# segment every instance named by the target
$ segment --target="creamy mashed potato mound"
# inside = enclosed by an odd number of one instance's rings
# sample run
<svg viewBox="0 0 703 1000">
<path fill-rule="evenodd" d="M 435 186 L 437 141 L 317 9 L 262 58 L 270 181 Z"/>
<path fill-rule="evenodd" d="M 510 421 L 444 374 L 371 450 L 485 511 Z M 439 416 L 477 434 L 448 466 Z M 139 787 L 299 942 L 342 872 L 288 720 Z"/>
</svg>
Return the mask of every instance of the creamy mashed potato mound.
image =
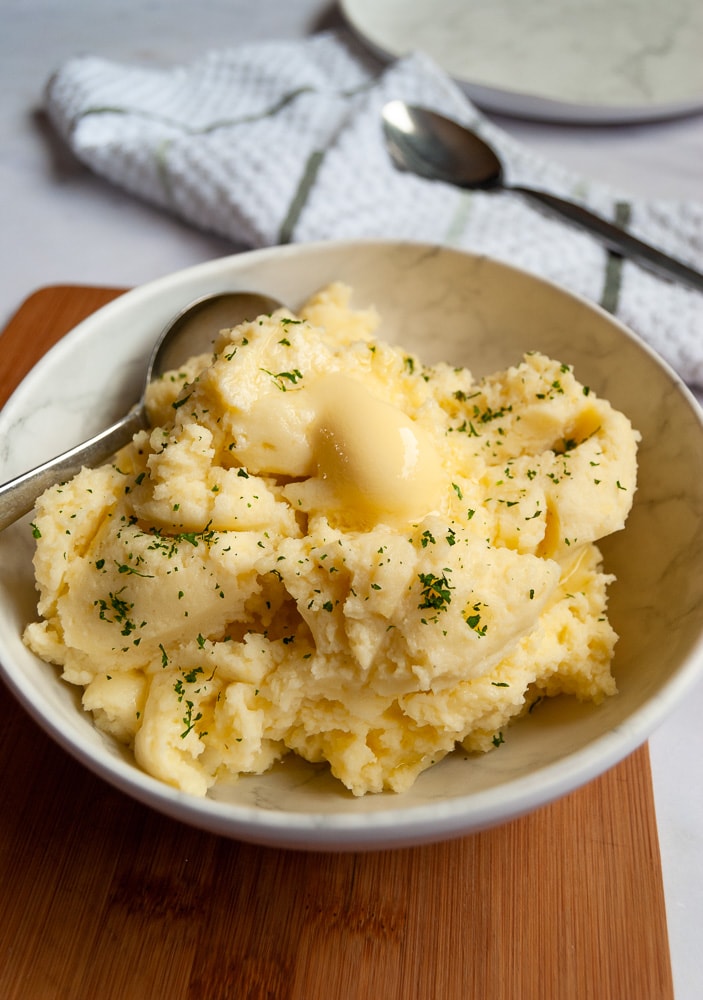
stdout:
<svg viewBox="0 0 703 1000">
<path fill-rule="evenodd" d="M 376 313 L 351 310 L 349 288 L 335 283 L 312 298 L 297 316 L 284 310 L 219 334 L 213 351 L 152 384 L 147 397 L 153 430 L 142 432 L 108 464 L 47 491 L 38 502 L 34 524 L 39 620 L 26 628 L 25 642 L 37 655 L 61 667 L 64 680 L 83 688 L 83 704 L 100 728 L 131 747 L 141 768 L 171 785 L 200 796 L 218 780 L 265 771 L 291 750 L 312 762 L 328 761 L 333 774 L 354 794 L 407 789 L 422 771 L 460 745 L 470 752 L 485 752 L 507 740 L 506 727 L 541 698 L 564 693 L 597 703 L 617 690 L 610 667 L 616 636 L 606 617 L 608 575 L 603 572 L 597 540 L 623 527 L 635 493 L 637 435 L 626 418 L 578 382 L 569 366 L 533 352 L 505 371 L 476 382 L 467 369 L 431 365 L 375 338 Z"/>
</svg>

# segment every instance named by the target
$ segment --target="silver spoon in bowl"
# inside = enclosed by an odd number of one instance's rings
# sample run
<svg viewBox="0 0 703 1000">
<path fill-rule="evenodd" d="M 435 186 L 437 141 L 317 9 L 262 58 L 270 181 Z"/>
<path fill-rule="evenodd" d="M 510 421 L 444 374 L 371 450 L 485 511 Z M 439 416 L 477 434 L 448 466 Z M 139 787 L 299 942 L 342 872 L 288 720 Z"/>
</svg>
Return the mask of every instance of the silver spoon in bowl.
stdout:
<svg viewBox="0 0 703 1000">
<path fill-rule="evenodd" d="M 611 251 L 632 259 L 663 277 L 675 279 L 703 292 L 703 274 L 633 236 L 625 230 L 577 204 L 543 191 L 519 185 L 509 185 L 505 182 L 502 163 L 493 149 L 473 131 L 457 122 L 429 109 L 395 100 L 385 104 L 382 113 L 384 134 L 391 158 L 397 167 L 430 179 L 469 189 L 498 190 L 514 192 L 533 200 L 594 236 Z"/>
<path fill-rule="evenodd" d="M 38 496 L 52 485 L 70 479 L 84 466 L 93 466 L 102 463 L 131 440 L 136 431 L 150 427 L 145 404 L 146 389 L 150 382 L 182 364 L 189 358 L 209 350 L 219 330 L 234 326 L 263 314 L 270 314 L 282 305 L 272 297 L 250 292 L 224 292 L 204 296 L 189 304 L 170 321 L 159 336 L 149 358 L 141 398 L 128 413 L 109 428 L 81 444 L 0 486 L 0 531 L 31 510 Z"/>
</svg>

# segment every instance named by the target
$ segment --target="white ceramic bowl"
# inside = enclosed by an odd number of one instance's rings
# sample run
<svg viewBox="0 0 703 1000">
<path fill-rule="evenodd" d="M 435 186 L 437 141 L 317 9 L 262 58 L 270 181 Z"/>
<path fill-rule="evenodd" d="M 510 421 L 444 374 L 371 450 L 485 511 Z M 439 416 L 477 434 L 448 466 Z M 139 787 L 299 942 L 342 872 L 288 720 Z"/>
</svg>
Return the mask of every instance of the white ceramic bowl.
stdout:
<svg viewBox="0 0 703 1000">
<path fill-rule="evenodd" d="M 382 242 L 288 246 L 224 258 L 177 273 L 126 294 L 79 325 L 34 368 L 0 413 L 3 481 L 101 429 L 136 398 L 146 355 L 161 326 L 189 300 L 209 291 L 243 287 L 272 294 L 296 308 L 313 290 L 336 278 L 353 285 L 357 305 L 375 304 L 382 314 L 384 339 L 397 340 L 429 361 L 448 360 L 481 375 L 519 361 L 525 350 L 538 350 L 574 366 L 577 377 L 626 413 L 642 434 L 638 493 L 626 529 L 603 543 L 607 569 L 618 577 L 610 592 L 610 617 L 620 636 L 614 666 L 620 693 L 598 707 L 578 705 L 566 698 L 552 700 L 511 729 L 510 740 L 496 752 L 471 759 L 459 751 L 422 775 L 408 794 L 352 798 L 321 768 L 291 760 L 263 776 L 245 778 L 203 800 L 179 793 L 138 770 L 130 754 L 97 731 L 79 705 L 78 691 L 61 681 L 56 670 L 33 656 L 20 641 L 24 625 L 36 615 L 29 517 L 0 534 L 0 658 L 4 677 L 21 702 L 54 739 L 93 771 L 137 799 L 173 817 L 214 832 L 261 844 L 327 850 L 380 848 L 430 842 L 500 824 L 571 791 L 607 769 L 639 746 L 693 685 L 703 665 L 703 427 L 695 402 L 677 377 L 631 334 L 604 312 L 547 283 L 494 261 L 435 247 Z"/>
</svg>

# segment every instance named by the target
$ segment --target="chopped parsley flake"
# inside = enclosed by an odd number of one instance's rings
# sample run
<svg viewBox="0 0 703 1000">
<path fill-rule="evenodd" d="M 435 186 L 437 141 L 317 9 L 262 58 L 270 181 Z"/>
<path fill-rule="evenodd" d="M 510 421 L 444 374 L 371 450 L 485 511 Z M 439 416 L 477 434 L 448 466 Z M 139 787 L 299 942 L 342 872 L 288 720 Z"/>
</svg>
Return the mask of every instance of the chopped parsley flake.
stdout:
<svg viewBox="0 0 703 1000">
<path fill-rule="evenodd" d="M 430 572 L 426 573 L 419 573 L 418 577 L 422 586 L 422 602 L 418 604 L 418 609 L 430 609 L 438 611 L 446 611 L 451 601 L 451 592 L 453 588 L 449 582 L 446 575 L 450 570 L 446 568 L 440 577 Z"/>
<path fill-rule="evenodd" d="M 476 602 L 472 607 L 469 614 L 465 618 L 466 624 L 480 637 L 484 637 L 487 632 L 487 626 L 485 623 L 481 626 L 481 614 L 480 610 L 483 605 L 481 602 Z"/>
<path fill-rule="evenodd" d="M 188 402 L 191 397 L 193 393 L 192 394 L 192 390 L 189 394 L 175 401 L 171 404 L 173 409 L 177 410 Z"/>
<path fill-rule="evenodd" d="M 261 370 L 270 376 L 274 381 L 277 387 L 282 391 L 287 391 L 288 387 L 285 382 L 289 382 L 294 385 L 303 378 L 303 374 L 297 368 L 290 371 L 283 371 L 275 374 L 267 369 L 262 368 Z"/>
</svg>

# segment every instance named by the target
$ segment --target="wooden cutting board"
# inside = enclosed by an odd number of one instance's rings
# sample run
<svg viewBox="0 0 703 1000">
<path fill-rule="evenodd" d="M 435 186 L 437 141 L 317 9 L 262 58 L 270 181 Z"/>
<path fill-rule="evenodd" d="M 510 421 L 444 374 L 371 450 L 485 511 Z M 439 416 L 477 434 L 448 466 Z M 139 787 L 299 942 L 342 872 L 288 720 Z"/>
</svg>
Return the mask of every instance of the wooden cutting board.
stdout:
<svg viewBox="0 0 703 1000">
<path fill-rule="evenodd" d="M 50 741 L 1 685 L 0 772 L 3 776 L 0 819 L 0 996 L 5 1000 L 153 1000 L 522 1000 L 671 1000 L 673 996 L 660 861 L 647 746 L 600 778 L 560 801 L 501 828 L 438 845 L 378 853 L 329 855 L 258 848 L 191 829 L 137 804 L 92 775 Z M 24 303 L 0 339 L 0 403 L 44 351 L 82 318 L 121 292 L 81 287 L 47 287 Z"/>
</svg>

